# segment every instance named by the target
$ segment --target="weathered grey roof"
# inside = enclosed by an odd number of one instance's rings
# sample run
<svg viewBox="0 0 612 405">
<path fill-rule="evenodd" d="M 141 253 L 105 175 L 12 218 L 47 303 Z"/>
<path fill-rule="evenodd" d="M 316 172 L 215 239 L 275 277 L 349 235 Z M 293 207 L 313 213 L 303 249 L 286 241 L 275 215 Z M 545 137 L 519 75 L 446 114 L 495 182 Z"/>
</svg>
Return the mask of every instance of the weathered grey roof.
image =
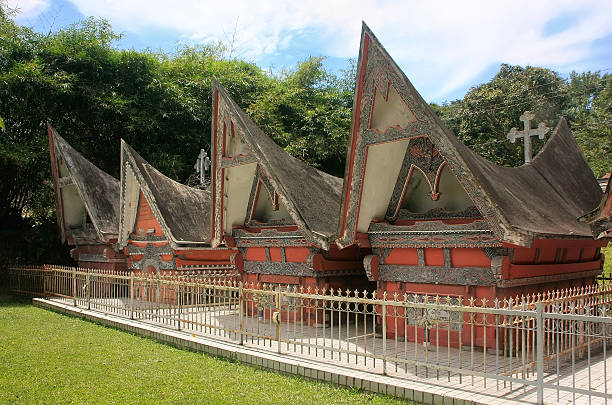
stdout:
<svg viewBox="0 0 612 405">
<path fill-rule="evenodd" d="M 592 210 L 579 218 L 580 221 L 588 223 L 595 239 L 612 238 L 612 177 L 609 177 L 608 180 L 604 195 L 603 195 L 599 204 Z"/>
<path fill-rule="evenodd" d="M 328 238 L 335 233 L 338 225 L 343 180 L 323 172 L 293 157 L 277 144 L 254 124 L 248 115 L 241 110 L 216 80 L 215 85 L 228 104 L 232 107 L 236 117 L 246 129 L 244 137 L 266 172 L 278 187 L 278 192 L 290 200 L 309 230 Z"/>
<path fill-rule="evenodd" d="M 122 148 L 126 158 L 131 159 L 135 176 L 153 211 L 164 230 L 173 241 L 180 244 L 197 243 L 205 243 L 209 241 L 211 233 L 210 215 L 211 195 L 210 191 L 193 188 L 177 182 L 164 175 L 153 167 L 132 148 L 126 143 L 122 141 Z"/>
<path fill-rule="evenodd" d="M 102 240 L 116 237 L 118 233 L 119 219 L 119 206 L 120 190 L 119 181 L 103 171 L 89 161 L 73 148 L 57 133 L 55 129 L 49 126 L 52 144 L 57 154 L 64 162 L 90 216 L 92 223 Z"/>
<path fill-rule="evenodd" d="M 509 223 L 521 231 L 545 237 L 565 237 L 569 236 L 592 237 L 589 225 L 578 221 L 578 217 L 593 208 L 600 200 L 602 194 L 594 175 L 584 157 L 570 130 L 566 121 L 563 117 L 556 127 L 547 143 L 532 162 L 519 167 L 504 167 L 498 166 L 477 155 L 454 138 L 460 144 L 456 147 L 480 184 L 486 192 L 499 207 Z"/>
</svg>

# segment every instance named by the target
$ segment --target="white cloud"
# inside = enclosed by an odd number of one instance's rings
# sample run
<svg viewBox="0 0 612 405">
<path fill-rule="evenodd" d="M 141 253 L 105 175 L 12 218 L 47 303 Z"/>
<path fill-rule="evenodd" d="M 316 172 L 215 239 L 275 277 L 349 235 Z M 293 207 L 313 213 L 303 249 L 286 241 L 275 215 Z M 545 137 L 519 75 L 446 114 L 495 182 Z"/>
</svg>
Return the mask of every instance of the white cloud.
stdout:
<svg viewBox="0 0 612 405">
<path fill-rule="evenodd" d="M 19 13 L 17 17 L 21 20 L 21 19 L 25 20 L 37 17 L 37 16 L 48 8 L 50 0 L 7 0 L 6 3 L 9 9 L 17 9 Z"/>
<path fill-rule="evenodd" d="M 71 0 L 82 14 L 110 18 L 117 30 L 135 32 L 157 28 L 175 30 L 188 40 L 228 40 L 238 20 L 238 45 L 241 55 L 258 61 L 275 52 L 289 52 L 293 41 L 301 31 L 315 32 L 317 38 L 312 38 L 322 49 L 311 49 L 310 53 L 341 57 L 356 57 L 362 20 L 366 21 L 415 85 L 430 89 L 432 98 L 438 98 L 473 81 L 483 70 L 497 63 L 529 64 L 571 68 L 589 56 L 590 42 L 612 34 L 612 2 L 597 0 L 576 0 L 458 1 L 398 1 L 348 0 L 275 1 L 267 0 L 214 1 L 186 0 L 172 2 L 157 0 Z M 568 29 L 549 36 L 543 34 L 548 21 L 561 16 L 569 16 L 574 20 Z M 295 55 L 299 59 L 307 55 Z"/>
</svg>

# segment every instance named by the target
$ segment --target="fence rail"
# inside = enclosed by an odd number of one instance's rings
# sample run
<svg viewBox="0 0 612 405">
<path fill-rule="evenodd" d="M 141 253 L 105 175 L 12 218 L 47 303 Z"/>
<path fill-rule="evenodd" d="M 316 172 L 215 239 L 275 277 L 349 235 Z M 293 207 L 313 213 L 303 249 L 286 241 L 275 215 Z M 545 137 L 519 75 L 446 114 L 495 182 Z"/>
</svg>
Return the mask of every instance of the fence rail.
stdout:
<svg viewBox="0 0 612 405">
<path fill-rule="evenodd" d="M 458 296 L 435 296 L 419 294 L 389 295 L 385 293 L 315 289 L 267 284 L 246 284 L 222 278 L 211 278 L 204 274 L 172 273 L 149 275 L 46 265 L 42 267 L 10 268 L 7 272 L 7 285 L 11 291 L 45 297 L 79 307 L 256 347 L 399 377 L 433 379 L 451 386 L 490 392 L 493 388 L 501 397 L 529 399 L 534 402 L 576 400 L 608 402 L 612 380 L 608 380 L 609 351 L 612 340 L 612 318 L 610 312 L 612 289 L 609 285 L 596 285 L 491 301 Z"/>
</svg>

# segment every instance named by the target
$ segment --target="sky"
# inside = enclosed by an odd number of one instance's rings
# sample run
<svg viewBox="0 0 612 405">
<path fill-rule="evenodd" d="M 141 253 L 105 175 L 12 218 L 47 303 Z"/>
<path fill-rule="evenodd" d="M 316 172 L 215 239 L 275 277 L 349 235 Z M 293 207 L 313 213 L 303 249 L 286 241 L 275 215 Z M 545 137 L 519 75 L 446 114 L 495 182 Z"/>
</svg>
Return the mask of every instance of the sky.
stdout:
<svg viewBox="0 0 612 405">
<path fill-rule="evenodd" d="M 612 0 L 501 0 L 463 1 L 377 0 L 310 0 L 288 1 L 255 0 L 225 1 L 190 0 L 5 0 L 10 7 L 21 9 L 15 21 L 43 32 L 53 31 L 89 16 L 109 19 L 115 31 L 124 35 L 118 45 L 123 48 L 146 49 L 171 51 L 180 43 L 192 44 L 213 41 L 233 43 L 234 55 L 253 62 L 265 69 L 291 68 L 309 56 L 326 56 L 326 67 L 333 71 L 346 67 L 347 59 L 358 57 L 361 23 L 365 21 L 426 100 L 439 103 L 464 97 L 469 88 L 490 80 L 499 69 L 501 63 L 548 67 L 566 76 L 572 71 L 612 71 Z"/>
</svg>

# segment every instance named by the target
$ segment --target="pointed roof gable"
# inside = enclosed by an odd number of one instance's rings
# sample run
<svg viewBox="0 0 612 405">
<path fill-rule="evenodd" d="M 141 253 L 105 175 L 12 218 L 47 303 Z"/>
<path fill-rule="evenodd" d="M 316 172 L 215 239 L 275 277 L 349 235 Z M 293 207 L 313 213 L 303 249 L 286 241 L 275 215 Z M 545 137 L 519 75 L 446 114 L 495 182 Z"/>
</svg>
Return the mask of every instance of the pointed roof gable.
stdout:
<svg viewBox="0 0 612 405">
<path fill-rule="evenodd" d="M 121 150 L 121 213 L 119 242 L 120 246 L 125 246 L 135 223 L 138 206 L 138 197 L 142 191 L 163 231 L 172 247 L 178 247 L 178 245 L 205 244 L 209 243 L 211 232 L 209 211 L 211 200 L 211 194 L 209 190 L 201 190 L 184 185 L 169 178 L 154 168 L 126 143 L 122 139 Z"/>
<path fill-rule="evenodd" d="M 356 92 L 353 108 L 353 123 L 347 156 L 342 205 L 342 221 L 339 227 L 337 244 L 347 247 L 355 241 L 361 214 L 367 164 L 382 165 L 371 158 L 381 145 L 393 143 L 398 146 L 385 151 L 387 155 L 394 149 L 406 148 L 410 139 L 426 136 L 434 143 L 459 182 L 500 241 L 529 245 L 535 235 L 546 237 L 589 237 L 588 227 L 576 220 L 581 209 L 594 206 L 600 197 L 595 179 L 563 118 L 547 145 L 530 164 L 515 168 L 500 167 L 477 155 L 464 145 L 441 121 L 420 95 L 364 22 L 362 32 Z M 398 94 L 403 104 L 396 102 L 399 107 L 389 108 L 382 117 L 375 116 L 376 97 L 384 96 L 389 103 L 393 94 Z M 388 169 L 389 174 L 399 171 L 398 167 Z M 362 222 L 372 219 L 367 216 Z"/>
<path fill-rule="evenodd" d="M 589 224 L 594 238 L 599 239 L 608 238 L 612 239 L 612 177 L 608 176 L 608 182 L 600 202 L 597 207 L 579 218 L 580 222 L 585 222 Z"/>
<path fill-rule="evenodd" d="M 67 143 L 57 132 L 54 128 L 48 125 L 52 169 L 55 185 L 58 220 L 62 234 L 64 240 L 67 232 L 64 222 L 63 202 L 60 182 L 66 181 L 65 177 L 69 177 L 76 189 L 100 241 L 106 241 L 117 238 L 119 218 L 119 181 L 103 171 L 89 161 Z M 62 176 L 57 161 L 63 162 L 68 172 L 68 176 Z"/>
<path fill-rule="evenodd" d="M 220 169 L 223 155 L 223 139 L 217 135 L 220 111 L 219 107 L 222 102 L 232 118 L 234 125 L 238 126 L 243 137 L 253 155 L 249 161 L 258 163 L 265 173 L 296 224 L 305 232 L 305 236 L 315 244 L 326 247 L 329 239 L 337 230 L 341 195 L 342 180 L 316 169 L 293 157 L 260 130 L 232 99 L 219 82 L 214 80 L 213 99 L 214 100 L 212 137 L 211 142 L 213 146 L 213 171 Z M 216 193 L 215 204 L 221 204 L 221 186 Z M 221 218 L 217 213 L 217 224 Z"/>
</svg>

